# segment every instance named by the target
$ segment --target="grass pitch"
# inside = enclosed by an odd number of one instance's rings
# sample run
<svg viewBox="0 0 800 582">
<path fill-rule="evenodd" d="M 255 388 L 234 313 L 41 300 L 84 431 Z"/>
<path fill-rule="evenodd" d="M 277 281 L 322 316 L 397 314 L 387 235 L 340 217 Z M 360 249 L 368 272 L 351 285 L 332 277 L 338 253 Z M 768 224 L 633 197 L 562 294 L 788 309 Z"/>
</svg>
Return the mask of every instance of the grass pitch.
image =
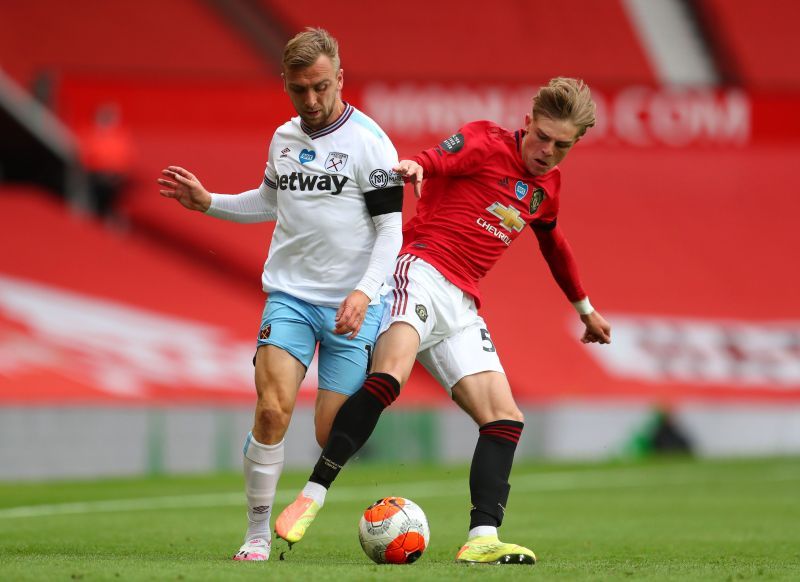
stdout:
<svg viewBox="0 0 800 582">
<path fill-rule="evenodd" d="M 517 464 L 512 475 L 512 493 L 500 538 L 531 547 L 540 559 L 536 566 L 463 566 L 452 562 L 466 535 L 469 502 L 466 467 L 380 466 L 354 463 L 345 469 L 328 496 L 328 502 L 305 539 L 289 551 L 284 542 L 275 542 L 269 563 L 242 563 L 229 560 L 240 544 L 245 518 L 240 475 L 0 485 L 0 580 L 337 580 L 512 580 L 535 577 L 542 580 L 800 580 L 800 458 L 738 461 L 672 460 L 631 464 L 559 465 Z M 389 495 L 407 496 L 423 506 L 431 526 L 431 546 L 417 563 L 407 566 L 375 566 L 362 552 L 356 535 L 360 511 L 377 498 Z M 279 511 L 293 497 L 307 476 L 307 472 L 288 472 L 282 477 L 276 505 Z"/>
</svg>

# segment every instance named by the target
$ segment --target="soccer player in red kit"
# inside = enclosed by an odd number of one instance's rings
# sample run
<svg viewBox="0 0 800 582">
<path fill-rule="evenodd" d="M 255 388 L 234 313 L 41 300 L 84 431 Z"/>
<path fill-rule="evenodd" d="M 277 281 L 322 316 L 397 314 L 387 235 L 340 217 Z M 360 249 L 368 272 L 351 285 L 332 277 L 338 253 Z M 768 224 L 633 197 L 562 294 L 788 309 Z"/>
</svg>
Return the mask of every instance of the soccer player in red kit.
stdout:
<svg viewBox="0 0 800 582">
<path fill-rule="evenodd" d="M 472 504 L 468 540 L 456 555 L 459 562 L 535 564 L 535 554 L 526 547 L 499 541 L 496 531 L 502 522 L 510 489 L 508 481 L 523 421 L 485 323 L 477 310 L 480 305 L 479 281 L 520 234 L 530 225 L 554 278 L 578 312 L 585 327 L 581 342 L 610 343 L 610 326 L 590 304 L 580 282 L 573 253 L 557 222 L 561 171 L 557 166 L 595 120 L 595 106 L 588 87 L 578 79 L 554 78 L 535 95 L 532 113 L 525 116 L 525 129 L 513 132 L 486 121 L 471 122 L 439 145 L 401 163 L 394 169 L 412 182 L 419 200 L 416 216 L 404 226 L 404 238 L 373 359 L 372 369 L 361 390 L 349 398 L 336 415 L 330 436 L 306 487 L 276 520 L 276 534 L 292 543 L 300 540 L 324 502 L 325 494 L 343 465 L 369 438 L 383 410 L 396 399 L 417 358 L 479 427 L 479 435 L 472 462 L 469 480 Z"/>
</svg>

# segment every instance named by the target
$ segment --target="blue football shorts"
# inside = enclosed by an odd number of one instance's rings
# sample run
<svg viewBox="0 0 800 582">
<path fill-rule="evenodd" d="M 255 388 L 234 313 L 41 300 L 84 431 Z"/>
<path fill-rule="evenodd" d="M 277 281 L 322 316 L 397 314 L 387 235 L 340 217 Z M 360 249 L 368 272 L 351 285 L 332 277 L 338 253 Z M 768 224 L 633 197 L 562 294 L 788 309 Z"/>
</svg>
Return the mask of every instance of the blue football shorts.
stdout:
<svg viewBox="0 0 800 582">
<path fill-rule="evenodd" d="M 353 394 L 362 386 L 367 374 L 383 312 L 383 303 L 368 306 L 364 322 L 357 337 L 349 341 L 346 335 L 334 334 L 336 308 L 317 306 L 280 292 L 272 292 L 266 301 L 256 346 L 274 345 L 288 352 L 308 369 L 312 361 L 316 348 L 319 343 L 318 368 L 318 388 L 349 395 Z"/>
</svg>

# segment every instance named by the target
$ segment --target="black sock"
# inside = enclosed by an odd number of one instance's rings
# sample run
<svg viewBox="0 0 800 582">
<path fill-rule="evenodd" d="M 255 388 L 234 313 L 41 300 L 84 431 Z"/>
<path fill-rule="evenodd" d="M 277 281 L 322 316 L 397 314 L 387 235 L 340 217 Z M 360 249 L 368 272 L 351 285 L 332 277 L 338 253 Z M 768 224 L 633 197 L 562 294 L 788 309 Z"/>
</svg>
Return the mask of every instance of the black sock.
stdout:
<svg viewBox="0 0 800 582">
<path fill-rule="evenodd" d="M 362 388 L 345 401 L 334 420 L 328 440 L 309 480 L 329 488 L 343 466 L 363 445 L 372 433 L 383 410 L 399 396 L 400 384 L 393 376 L 383 373 L 369 374 Z"/>
<path fill-rule="evenodd" d="M 510 488 L 508 480 L 513 462 L 514 455 L 524 424 L 521 422 L 509 420 L 499 420 L 482 425 L 479 430 L 480 434 L 475 450 L 470 471 L 470 487 L 472 506 L 470 517 L 470 529 L 479 526 L 490 526 L 499 527 L 502 523 Z"/>
</svg>

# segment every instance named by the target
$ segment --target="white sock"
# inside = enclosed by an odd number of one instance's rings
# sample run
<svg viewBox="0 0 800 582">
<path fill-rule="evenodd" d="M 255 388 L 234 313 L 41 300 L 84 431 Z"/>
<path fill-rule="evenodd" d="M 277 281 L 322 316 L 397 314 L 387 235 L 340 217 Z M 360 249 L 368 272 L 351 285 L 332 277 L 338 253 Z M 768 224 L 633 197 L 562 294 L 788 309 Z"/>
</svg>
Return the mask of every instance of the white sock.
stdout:
<svg viewBox="0 0 800 582">
<path fill-rule="evenodd" d="M 251 432 L 247 437 L 243 450 L 243 463 L 246 495 L 248 507 L 247 513 L 248 525 L 245 542 L 258 538 L 270 540 L 271 536 L 269 525 L 272 507 L 274 502 L 278 481 L 284 465 L 284 441 L 271 445 L 267 445 L 257 442 Z"/>
<path fill-rule="evenodd" d="M 302 494 L 306 497 L 313 499 L 321 508 L 324 504 L 325 498 L 328 490 L 323 485 L 309 481 L 302 490 Z"/>
<path fill-rule="evenodd" d="M 469 531 L 468 536 L 468 540 L 481 536 L 497 536 L 497 528 L 492 526 L 476 526 Z"/>
</svg>

